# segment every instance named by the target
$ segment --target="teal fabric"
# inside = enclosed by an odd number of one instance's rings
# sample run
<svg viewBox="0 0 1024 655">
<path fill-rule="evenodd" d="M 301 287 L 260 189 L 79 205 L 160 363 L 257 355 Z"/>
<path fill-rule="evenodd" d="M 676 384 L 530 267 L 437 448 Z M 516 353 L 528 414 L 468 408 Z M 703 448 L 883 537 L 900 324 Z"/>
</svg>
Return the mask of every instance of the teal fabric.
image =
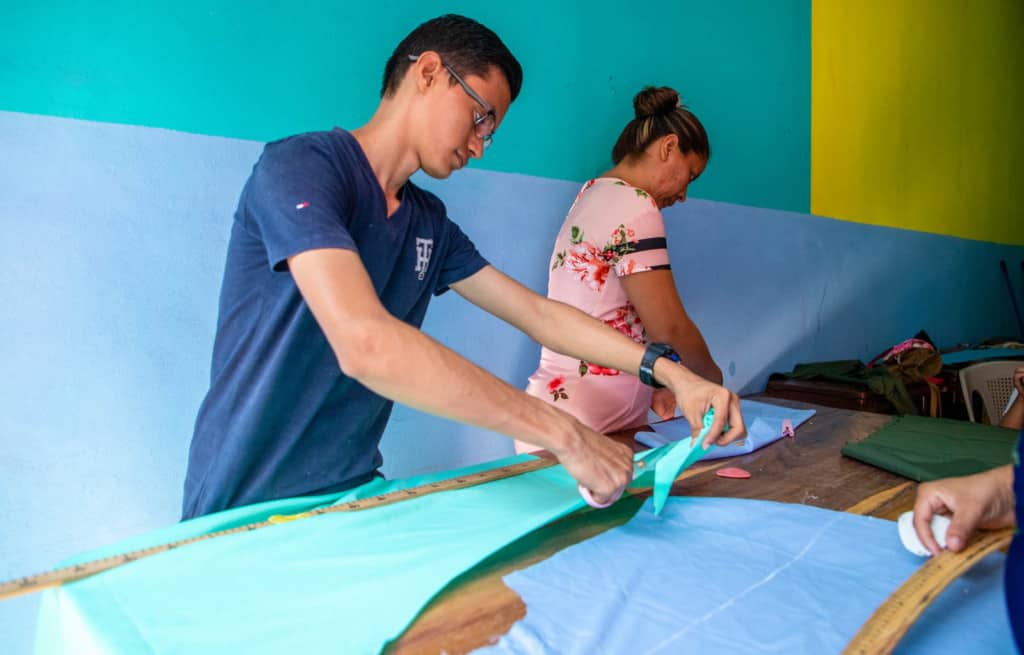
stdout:
<svg viewBox="0 0 1024 655">
<path fill-rule="evenodd" d="M 583 506 L 574 480 L 559 466 L 475 487 L 421 497 L 367 511 L 328 514 L 202 542 L 135 562 L 47 593 L 42 606 L 36 653 L 71 653 L 97 650 L 110 653 L 246 653 L 317 652 L 376 653 L 407 626 L 426 602 L 449 581 L 498 548 L 539 526 Z M 176 536 L 194 527 L 183 523 Z"/>
<path fill-rule="evenodd" d="M 458 469 L 395 480 L 379 478 L 358 487 L 340 492 L 318 496 L 295 497 L 259 503 L 227 510 L 175 524 L 105 546 L 83 552 L 60 562 L 57 566 L 69 566 L 84 562 L 212 533 L 266 520 L 269 516 L 297 514 L 328 506 L 350 502 L 434 482 L 533 459 L 533 456 L 515 456 Z"/>
<path fill-rule="evenodd" d="M 429 495 L 370 510 L 327 514 L 200 542 L 140 560 L 44 593 L 37 632 L 36 655 L 63 653 L 257 653 L 306 652 L 376 653 L 405 629 L 423 606 L 448 582 L 506 544 L 583 506 L 576 482 L 560 465 L 465 489 Z M 190 521 L 81 555 L 66 563 L 79 562 L 263 520 L 274 514 L 291 514 L 530 459 L 527 454 L 466 469 L 394 482 L 376 481 L 342 494 L 277 501 L 222 512 Z M 685 440 L 654 453 L 675 474 L 698 457 L 701 451 Z M 672 481 L 662 487 L 667 495 Z"/>
<path fill-rule="evenodd" d="M 653 497 L 654 511 L 656 515 L 660 514 L 666 502 L 673 484 L 679 473 L 698 460 L 713 447 L 704 450 L 699 444 L 695 446 L 690 446 L 690 439 L 674 443 L 671 451 L 659 464 L 655 472 L 655 481 Z"/>
<path fill-rule="evenodd" d="M 702 429 L 696 439 L 683 439 L 663 448 L 669 449 L 656 465 L 653 498 L 654 514 L 660 515 L 673 484 L 680 472 L 691 465 L 712 450 L 714 446 L 705 449 L 702 445 L 704 439 L 710 430 L 714 417 L 714 409 L 709 409 L 704 415 Z M 728 431 L 729 427 L 727 423 L 724 428 Z"/>
</svg>

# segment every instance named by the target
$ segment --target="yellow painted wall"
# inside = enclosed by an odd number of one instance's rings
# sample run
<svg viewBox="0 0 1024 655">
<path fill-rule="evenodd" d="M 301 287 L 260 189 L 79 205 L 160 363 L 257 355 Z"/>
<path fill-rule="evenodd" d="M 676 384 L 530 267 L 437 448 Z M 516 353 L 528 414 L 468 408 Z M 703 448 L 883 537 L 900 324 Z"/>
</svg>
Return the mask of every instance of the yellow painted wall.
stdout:
<svg viewBox="0 0 1024 655">
<path fill-rule="evenodd" d="M 815 215 L 1024 246 L 1024 2 L 1017 0 L 814 0 L 812 8 L 812 109 L 811 210 Z"/>
</svg>

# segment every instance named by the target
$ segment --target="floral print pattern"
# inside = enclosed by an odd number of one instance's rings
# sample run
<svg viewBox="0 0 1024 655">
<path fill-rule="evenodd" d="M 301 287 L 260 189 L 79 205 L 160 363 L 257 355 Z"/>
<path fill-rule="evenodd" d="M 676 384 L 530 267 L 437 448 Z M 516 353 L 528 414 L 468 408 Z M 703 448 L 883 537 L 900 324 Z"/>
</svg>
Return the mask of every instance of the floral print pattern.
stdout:
<svg viewBox="0 0 1024 655">
<path fill-rule="evenodd" d="M 585 239 L 583 230 L 576 226 L 571 226 L 570 243 L 568 248 L 555 254 L 552 270 L 565 266 L 573 273 L 575 277 L 593 291 L 599 292 L 603 289 L 612 266 L 617 265 L 623 256 L 636 250 L 635 231 L 620 224 L 612 233 L 609 241 L 600 249 Z"/>
<path fill-rule="evenodd" d="M 628 302 L 625 306 L 615 309 L 611 318 L 602 321 L 607 325 L 617 330 L 621 333 L 639 343 L 645 343 L 645 331 L 640 318 L 634 306 Z M 595 375 L 615 376 L 621 374 L 618 370 L 603 367 L 581 360 L 578 370 L 581 377 L 589 373 Z"/>
<path fill-rule="evenodd" d="M 637 241 L 635 230 L 621 222 L 611 233 L 608 239 L 600 248 L 592 241 L 588 241 L 584 231 L 579 225 L 572 225 L 569 232 L 569 246 L 563 250 L 554 253 L 551 271 L 564 267 L 580 282 L 593 292 L 602 292 L 608 280 L 609 274 L 614 266 L 616 275 L 623 276 L 635 272 L 637 263 L 632 257 L 622 261 L 624 256 L 636 251 Z M 612 317 L 603 321 L 640 344 L 644 342 L 644 329 L 635 308 L 629 302 L 614 310 Z M 581 360 L 578 367 L 579 375 L 618 376 L 619 371 Z M 586 192 L 596 183 L 596 179 L 590 179 L 580 190 L 570 209 L 570 214 Z M 648 199 L 657 210 L 657 205 L 648 193 L 640 188 L 632 187 L 638 198 Z M 548 391 L 556 400 L 561 396 L 549 385 Z M 617 180 L 614 185 L 630 187 L 625 181 Z M 552 382 L 563 382 L 562 378 L 555 378 Z"/>
<path fill-rule="evenodd" d="M 564 384 L 565 380 L 563 376 L 559 376 L 554 378 L 548 383 L 547 388 L 548 393 L 552 395 L 553 402 L 556 402 L 560 399 L 568 400 L 569 397 L 564 388 Z"/>
<path fill-rule="evenodd" d="M 641 320 L 635 308 L 631 303 L 627 302 L 625 306 L 615 309 L 612 317 L 604 321 L 604 323 L 614 328 L 626 336 L 638 343 L 644 343 L 645 339 L 645 330 Z"/>
<path fill-rule="evenodd" d="M 659 208 L 649 193 L 616 178 L 603 177 L 589 180 L 580 188 L 560 229 L 550 261 L 548 297 L 574 306 L 637 342 L 642 343 L 647 339 L 644 326 L 625 289 L 623 277 L 668 265 L 667 250 L 654 241 L 664 239 L 664 224 Z M 645 418 L 650 405 L 650 396 L 636 377 L 599 364 L 563 355 L 542 347 L 540 365 L 528 381 L 527 392 L 561 408 L 595 429 L 635 424 Z M 623 406 L 607 400 L 611 395 L 620 394 Z"/>
</svg>

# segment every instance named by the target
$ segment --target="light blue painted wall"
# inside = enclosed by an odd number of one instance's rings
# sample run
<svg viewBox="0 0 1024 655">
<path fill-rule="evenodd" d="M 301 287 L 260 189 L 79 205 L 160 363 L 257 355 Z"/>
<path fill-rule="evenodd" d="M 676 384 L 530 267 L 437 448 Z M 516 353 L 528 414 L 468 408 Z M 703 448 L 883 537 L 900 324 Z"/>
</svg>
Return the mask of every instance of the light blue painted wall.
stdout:
<svg viewBox="0 0 1024 655">
<path fill-rule="evenodd" d="M 207 382 L 218 292 L 230 219 L 239 190 L 262 146 L 255 142 L 0 111 L 0 227 L 6 256 L 0 265 L 0 371 L 0 579 L 46 569 L 66 555 L 176 521 L 191 425 Z M 688 308 L 703 329 L 731 387 L 746 392 L 761 390 L 768 372 L 787 369 L 799 361 L 868 356 L 924 327 L 943 345 L 1014 330 L 998 268 L 999 258 L 1020 260 L 1023 249 L 695 199 L 666 212 L 674 273 Z M 512 174 L 468 170 L 447 181 L 422 181 L 447 201 L 450 212 L 493 263 L 538 290 L 544 290 L 552 240 L 577 189 L 577 184 Z M 400 476 L 499 457 L 511 452 L 506 439 L 399 407 L 385 436 L 385 473 Z M 538 345 L 448 293 L 433 304 L 424 327 L 447 344 L 518 386 L 535 366 Z M 0 629 L 6 653 L 28 652 L 36 602 L 32 597 L 0 604 Z"/>
</svg>

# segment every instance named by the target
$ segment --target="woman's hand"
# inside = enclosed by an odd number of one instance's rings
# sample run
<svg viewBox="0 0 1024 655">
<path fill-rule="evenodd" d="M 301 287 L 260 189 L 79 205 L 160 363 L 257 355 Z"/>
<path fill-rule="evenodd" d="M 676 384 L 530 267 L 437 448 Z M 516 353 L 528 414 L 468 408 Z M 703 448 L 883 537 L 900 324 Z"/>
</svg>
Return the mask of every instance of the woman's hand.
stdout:
<svg viewBox="0 0 1024 655">
<path fill-rule="evenodd" d="M 675 417 L 676 401 L 674 393 L 670 390 L 666 388 L 660 388 L 653 391 L 651 405 L 650 409 L 663 420 L 667 420 Z"/>
</svg>

